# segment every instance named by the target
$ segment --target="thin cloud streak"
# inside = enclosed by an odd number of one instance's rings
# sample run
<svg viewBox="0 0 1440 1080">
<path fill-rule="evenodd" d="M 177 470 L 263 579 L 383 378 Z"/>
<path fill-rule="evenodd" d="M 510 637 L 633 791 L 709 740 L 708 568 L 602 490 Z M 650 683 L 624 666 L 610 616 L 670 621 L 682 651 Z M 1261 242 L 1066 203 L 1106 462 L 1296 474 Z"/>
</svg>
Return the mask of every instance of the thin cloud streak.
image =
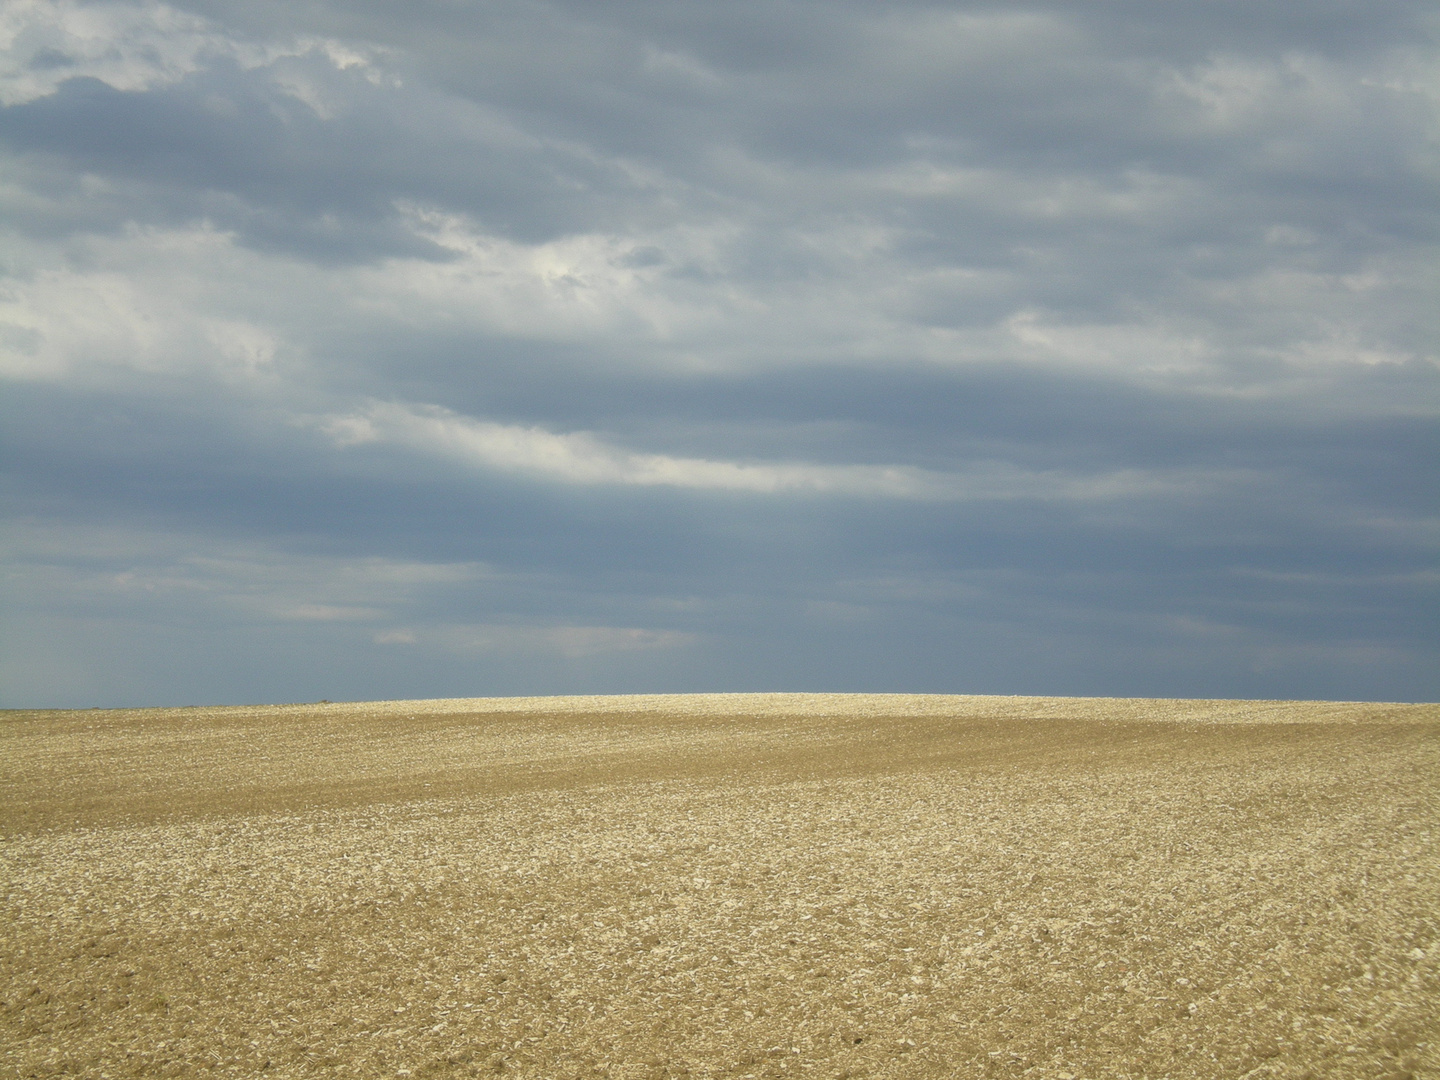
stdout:
<svg viewBox="0 0 1440 1080">
<path fill-rule="evenodd" d="M 554 482 L 578 485 L 619 485 L 775 495 L 793 493 L 945 502 L 983 500 L 1034 499 L 1089 500 L 1181 493 L 1254 479 L 1243 470 L 1158 470 L 1126 469 L 1086 475 L 1026 470 L 1005 462 L 980 462 L 965 472 L 941 472 L 901 465 L 829 465 L 810 463 L 717 460 L 628 451 L 585 431 L 559 434 L 537 426 L 509 425 L 474 419 L 435 405 L 373 402 L 357 412 L 321 417 L 315 425 L 342 448 L 371 444 L 390 445 L 457 460 L 481 470 L 521 473 Z"/>
<path fill-rule="evenodd" d="M 460 654 L 494 654 L 549 653 L 572 659 L 612 654 L 684 649 L 700 640 L 696 634 L 680 631 L 627 627 L 571 625 L 547 626 L 504 625 L 460 625 L 434 627 L 422 637 L 411 633 L 408 639 L 384 636 L 375 638 L 378 644 L 434 644 L 445 650 Z"/>
</svg>

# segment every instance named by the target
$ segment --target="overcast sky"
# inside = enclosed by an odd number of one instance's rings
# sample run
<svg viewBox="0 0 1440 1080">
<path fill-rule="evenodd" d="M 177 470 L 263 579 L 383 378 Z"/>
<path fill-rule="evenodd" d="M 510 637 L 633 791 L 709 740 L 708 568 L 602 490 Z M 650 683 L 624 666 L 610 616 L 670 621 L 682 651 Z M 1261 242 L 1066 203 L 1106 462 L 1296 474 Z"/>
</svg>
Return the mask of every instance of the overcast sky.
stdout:
<svg viewBox="0 0 1440 1080">
<path fill-rule="evenodd" d="M 1437 700 L 1440 674 L 1440 12 L 1427 0 L 1004 3 L 420 0 L 200 0 L 172 4 L 9 1 L 0 10 L 0 434 L 5 512 L 0 706 L 110 706 L 589 692 L 804 690 Z"/>
</svg>

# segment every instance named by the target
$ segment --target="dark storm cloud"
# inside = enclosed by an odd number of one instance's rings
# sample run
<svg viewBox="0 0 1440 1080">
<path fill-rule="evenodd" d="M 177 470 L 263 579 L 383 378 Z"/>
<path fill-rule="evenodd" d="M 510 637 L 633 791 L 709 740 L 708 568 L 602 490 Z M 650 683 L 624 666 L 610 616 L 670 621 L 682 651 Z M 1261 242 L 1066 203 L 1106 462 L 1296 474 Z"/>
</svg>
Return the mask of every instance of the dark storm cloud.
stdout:
<svg viewBox="0 0 1440 1080">
<path fill-rule="evenodd" d="M 19 4 L 0 21 L 0 200 L 8 241 L 0 306 L 10 544 L 7 703 L 203 700 L 623 689 L 880 689 L 1433 698 L 1440 384 L 1437 21 L 1425 5 L 855 4 L 271 4 Z"/>
</svg>

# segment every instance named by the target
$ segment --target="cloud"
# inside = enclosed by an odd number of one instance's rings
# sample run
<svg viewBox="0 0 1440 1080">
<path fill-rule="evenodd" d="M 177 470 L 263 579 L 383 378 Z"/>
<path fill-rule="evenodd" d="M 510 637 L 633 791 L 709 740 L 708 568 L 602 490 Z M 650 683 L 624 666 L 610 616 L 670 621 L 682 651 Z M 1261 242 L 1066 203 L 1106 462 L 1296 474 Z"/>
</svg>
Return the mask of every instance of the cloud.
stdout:
<svg viewBox="0 0 1440 1080">
<path fill-rule="evenodd" d="M 557 434 L 543 429 L 478 421 L 441 408 L 374 403 L 360 413 L 327 417 L 319 424 L 341 447 L 384 441 L 450 457 L 484 468 L 522 472 L 565 483 L 652 486 L 773 494 L 789 491 L 835 492 L 896 497 L 932 497 L 944 489 L 921 471 L 896 467 L 832 466 L 735 462 L 629 452 L 611 445 L 586 432 Z"/>
<path fill-rule="evenodd" d="M 413 631 L 406 629 L 398 629 L 377 633 L 372 640 L 377 644 L 398 644 L 403 645 L 414 644 L 418 639 Z"/>
<path fill-rule="evenodd" d="M 309 555 L 266 544 L 242 543 L 120 527 L 74 530 L 36 522 L 14 522 L 3 555 L 14 599 L 48 597 L 51 603 L 121 610 L 137 605 L 163 604 L 262 622 L 374 622 L 393 612 L 407 610 L 428 593 L 464 587 L 493 576 L 486 567 L 472 563 L 441 563 L 381 558 Z"/>
<path fill-rule="evenodd" d="M 440 407 L 374 402 L 359 412 L 323 417 L 316 425 L 340 447 L 374 444 L 390 444 L 455 459 L 478 468 L 527 474 L 556 482 L 585 485 L 622 485 L 775 495 L 790 493 L 946 501 L 976 499 L 1108 499 L 1186 491 L 1244 479 L 1240 471 L 1123 469 L 1085 476 L 1059 470 L 1029 471 L 1004 462 L 978 462 L 962 473 L 944 473 L 901 465 L 829 465 L 791 462 L 731 461 L 633 452 L 614 446 L 588 432 L 558 434 L 544 429 L 480 421 Z"/>
<path fill-rule="evenodd" d="M 959 5 L 826 3 L 385 5 L 257 0 L 17 0 L 0 11 L 0 445 L 9 535 L 4 619 L 7 701 L 58 700 L 66 693 L 302 699 L 504 691 L 793 687 L 1350 695 L 1435 694 L 1434 560 L 1440 427 L 1439 63 L 1432 6 L 1411 0 L 1354 5 Z"/>
<path fill-rule="evenodd" d="M 16 0 L 0 12 L 0 106 L 21 105 L 55 94 L 67 80 L 93 80 L 120 92 L 146 92 L 170 86 L 219 63 L 232 63 L 243 69 L 276 67 L 275 82 L 322 117 L 334 118 L 320 90 L 286 62 L 297 58 L 320 57 L 338 72 L 356 71 L 373 85 L 394 85 L 395 79 L 381 66 L 386 50 L 372 44 L 305 35 L 257 40 L 232 34 L 225 26 L 164 3 L 80 2 L 73 0 Z"/>
<path fill-rule="evenodd" d="M 292 606 L 284 606 L 270 609 L 274 615 L 283 619 L 326 622 L 345 621 L 372 621 L 385 613 L 379 609 L 360 607 L 319 604 L 301 604 Z"/>
<path fill-rule="evenodd" d="M 223 36 L 202 19 L 159 3 L 139 5 L 120 3 L 79 4 L 69 0 L 15 0 L 0 15 L 0 105 L 12 106 L 53 94 L 62 81 L 79 77 L 99 79 L 119 90 L 142 91 L 177 81 L 204 66 L 203 54 L 225 44 Z"/>
<path fill-rule="evenodd" d="M 205 231 L 135 234 L 118 241 L 97 241 L 90 250 L 93 260 L 83 269 L 50 266 L 15 284 L 0 299 L 0 378 L 53 381 L 86 380 L 107 369 L 171 374 L 204 371 L 226 378 L 255 377 L 267 368 L 288 348 L 273 330 L 256 320 L 225 314 L 205 302 L 215 292 L 227 238 Z M 209 281 L 186 280 L 185 269 L 204 264 Z"/>
<path fill-rule="evenodd" d="M 679 649 L 695 644 L 696 634 L 678 631 L 606 626 L 461 625 L 435 628 L 425 640 L 433 639 L 444 648 L 461 653 L 511 654 L 522 653 L 551 653 L 570 660 L 611 654 Z"/>
</svg>

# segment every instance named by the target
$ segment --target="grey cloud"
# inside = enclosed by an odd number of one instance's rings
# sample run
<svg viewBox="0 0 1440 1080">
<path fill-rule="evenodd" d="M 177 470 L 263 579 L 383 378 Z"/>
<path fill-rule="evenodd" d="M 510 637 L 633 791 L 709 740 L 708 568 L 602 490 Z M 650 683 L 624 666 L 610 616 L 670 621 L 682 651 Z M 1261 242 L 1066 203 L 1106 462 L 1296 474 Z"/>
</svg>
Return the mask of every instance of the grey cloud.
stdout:
<svg viewBox="0 0 1440 1080">
<path fill-rule="evenodd" d="M 487 139 L 466 134 L 457 116 L 436 116 L 429 125 L 395 115 L 395 103 L 361 76 L 325 70 L 325 61 L 308 63 L 325 79 L 345 81 L 343 113 L 324 119 L 304 102 L 278 91 L 266 72 L 221 67 L 161 89 L 122 93 L 91 77 L 68 80 L 53 95 L 0 111 L 0 135 L 19 151 L 45 155 L 65 168 L 147 185 L 148 191 L 121 209 L 141 218 L 173 219 L 180 208 L 238 230 L 258 246 L 323 256 L 347 254 L 363 258 L 398 254 L 445 257 L 443 250 L 398 226 L 396 199 L 435 201 L 472 211 L 501 232 L 540 239 L 581 225 L 569 188 L 592 186 L 604 168 L 552 149 L 487 145 Z M 422 95 L 417 107 L 422 114 L 429 104 Z"/>
<path fill-rule="evenodd" d="M 126 703 L 619 690 L 843 689 L 1433 698 L 1436 682 L 1437 423 L 1437 21 L 1421 3 L 920 5 L 916 4 L 275 4 L 228 2 L 105 7 L 113 48 L 75 38 L 58 3 L 0 73 L 0 210 L 7 239 L 0 303 L 0 449 L 8 517 L 5 703 Z"/>
<path fill-rule="evenodd" d="M 1262 35 L 1247 51 L 1173 57 L 1159 40 L 1143 62 L 1070 8 L 1016 12 L 902 9 L 804 32 L 803 8 L 773 17 L 785 30 L 620 7 L 558 20 L 555 9 L 519 6 L 491 18 L 386 26 L 347 8 L 307 29 L 358 28 L 403 42 L 372 67 L 340 67 L 320 48 L 245 69 L 228 59 L 158 88 L 122 93 L 83 78 L 2 115 L 11 143 L 58 162 L 34 181 L 84 168 L 145 189 L 115 203 L 121 217 L 212 219 L 257 245 L 330 260 L 449 254 L 396 211 L 401 202 L 466 213 L 488 232 L 533 243 L 575 232 L 632 233 L 679 222 L 722 223 L 726 244 L 704 268 L 674 262 L 668 274 L 746 290 L 768 283 L 812 289 L 872 278 L 895 297 L 889 316 L 939 328 L 990 327 L 1022 307 L 1064 320 L 1169 323 L 1177 335 L 1207 338 L 1245 363 L 1297 336 L 1317 301 L 1332 312 L 1329 337 L 1373 338 L 1397 352 L 1423 350 L 1434 325 L 1371 315 L 1377 303 L 1414 308 L 1404 291 L 1414 243 L 1437 232 L 1431 189 L 1433 103 L 1406 82 L 1400 38 L 1357 55 L 1297 24 L 1287 52 L 1268 51 Z M 749 49 L 738 67 L 700 48 L 737 34 L 799 41 L 807 48 Z M 687 100 L 666 83 L 687 55 L 719 67 L 705 94 Z M 1359 298 L 1337 279 L 1379 272 L 1385 280 Z M 830 240 L 844 230 L 871 236 L 862 247 Z M 813 333 L 813 316 L 798 309 L 786 321 Z M 335 106 L 328 118 L 301 98 L 318 95 Z M 1250 293 L 1291 291 L 1257 306 Z M 647 237 L 652 261 L 669 257 Z"/>
</svg>

